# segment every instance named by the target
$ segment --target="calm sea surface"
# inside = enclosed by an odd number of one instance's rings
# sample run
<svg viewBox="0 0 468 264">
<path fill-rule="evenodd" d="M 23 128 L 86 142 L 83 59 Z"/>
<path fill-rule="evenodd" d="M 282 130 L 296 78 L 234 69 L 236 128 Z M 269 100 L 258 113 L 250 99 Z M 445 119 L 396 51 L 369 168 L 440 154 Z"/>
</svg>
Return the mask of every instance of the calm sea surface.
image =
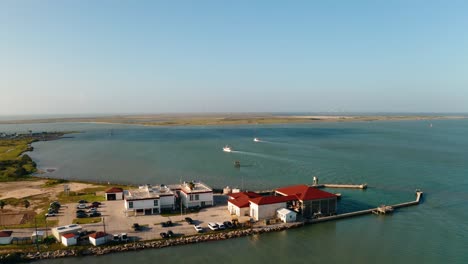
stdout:
<svg viewBox="0 0 468 264">
<path fill-rule="evenodd" d="M 420 188 L 426 193 L 422 205 L 399 210 L 387 217 L 371 215 L 309 226 L 295 230 L 218 242 L 94 257 L 48 260 L 40 263 L 129 263 L 171 262 L 210 263 L 320 263 L 326 262 L 355 263 L 468 263 L 468 120 L 434 120 L 429 121 L 361 122 L 243 126 L 203 127 L 168 127 L 164 128 L 121 125 L 67 123 L 51 124 L 0 125 L 0 131 L 83 131 L 56 141 L 35 143 L 31 155 L 41 168 L 57 170 L 45 176 L 106 182 L 141 184 L 168 184 L 186 180 L 201 180 L 216 188 L 228 186 L 256 190 L 300 183 L 311 183 L 313 176 L 318 176 L 321 183 L 367 183 L 370 187 L 367 191 L 339 190 L 343 195 L 338 208 L 342 212 L 413 200 L 415 188 Z M 236 152 L 223 154 L 222 147 L 228 143 Z M 233 165 L 237 159 L 243 166 L 237 170 Z M 254 137 L 260 138 L 262 142 L 252 142 Z"/>
</svg>

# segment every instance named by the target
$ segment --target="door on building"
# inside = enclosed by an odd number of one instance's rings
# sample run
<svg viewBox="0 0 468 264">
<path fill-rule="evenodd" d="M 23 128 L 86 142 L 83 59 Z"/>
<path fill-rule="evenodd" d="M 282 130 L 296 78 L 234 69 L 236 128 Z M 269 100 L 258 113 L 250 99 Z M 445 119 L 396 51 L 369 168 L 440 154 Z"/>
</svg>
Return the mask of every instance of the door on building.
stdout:
<svg viewBox="0 0 468 264">
<path fill-rule="evenodd" d="M 201 203 L 201 207 L 205 207 L 206 204 L 205 201 L 202 201 Z"/>
<path fill-rule="evenodd" d="M 107 200 L 116 200 L 116 194 L 107 194 Z"/>
<path fill-rule="evenodd" d="M 145 209 L 145 210 L 144 214 L 147 215 L 151 215 L 152 213 L 152 209 Z"/>
</svg>

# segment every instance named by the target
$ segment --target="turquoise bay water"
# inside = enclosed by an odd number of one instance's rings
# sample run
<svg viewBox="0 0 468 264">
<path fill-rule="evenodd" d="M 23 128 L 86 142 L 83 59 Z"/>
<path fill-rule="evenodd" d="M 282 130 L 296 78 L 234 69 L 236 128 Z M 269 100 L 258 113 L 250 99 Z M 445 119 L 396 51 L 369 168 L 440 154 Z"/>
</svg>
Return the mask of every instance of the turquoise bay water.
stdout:
<svg viewBox="0 0 468 264">
<path fill-rule="evenodd" d="M 192 263 L 229 263 L 240 261 L 247 263 L 270 262 L 302 263 L 306 262 L 381 263 L 409 262 L 436 263 L 468 263 L 468 257 L 468 143 L 468 120 L 433 120 L 431 128 L 428 121 L 362 122 L 327 123 L 292 125 L 200 127 L 174 127 L 162 128 L 137 126 L 71 123 L 63 124 L 0 125 L 0 131 L 80 130 L 84 132 L 56 141 L 34 143 L 35 150 L 31 154 L 41 168 L 57 169 L 49 177 L 138 184 L 151 183 L 170 183 L 193 179 L 202 180 L 214 187 L 243 187 L 250 190 L 265 189 L 297 183 L 310 183 L 314 175 L 319 177 L 320 182 L 341 183 L 368 183 L 370 187 L 367 191 L 349 190 L 333 190 L 344 194 L 338 206 L 341 212 L 367 208 L 384 203 L 389 204 L 413 200 L 415 188 L 421 188 L 425 193 L 424 202 L 419 206 L 403 209 L 390 216 L 368 216 L 309 226 L 300 229 L 220 242 L 102 256 L 48 261 L 43 263 L 102 263 L 110 261 L 116 263 L 166 261 L 185 262 L 189 256 Z M 233 153 L 223 153 L 221 149 L 227 143 L 237 151 Z M 233 165 L 237 159 L 244 166 L 237 170 Z M 259 137 L 264 142 L 254 143 L 253 137 Z"/>
</svg>

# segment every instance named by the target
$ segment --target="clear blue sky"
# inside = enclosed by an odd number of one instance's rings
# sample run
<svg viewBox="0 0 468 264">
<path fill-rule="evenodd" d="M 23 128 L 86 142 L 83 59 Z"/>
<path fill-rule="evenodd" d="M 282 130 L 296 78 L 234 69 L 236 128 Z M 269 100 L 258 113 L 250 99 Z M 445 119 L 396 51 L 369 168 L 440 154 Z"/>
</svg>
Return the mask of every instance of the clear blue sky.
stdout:
<svg viewBox="0 0 468 264">
<path fill-rule="evenodd" d="M 0 2 L 0 115 L 31 114 L 118 113 L 195 112 L 313 112 L 319 111 L 380 112 L 468 112 L 468 1 L 358 1 L 99 1 L 31 1 L 5 0 Z"/>
</svg>

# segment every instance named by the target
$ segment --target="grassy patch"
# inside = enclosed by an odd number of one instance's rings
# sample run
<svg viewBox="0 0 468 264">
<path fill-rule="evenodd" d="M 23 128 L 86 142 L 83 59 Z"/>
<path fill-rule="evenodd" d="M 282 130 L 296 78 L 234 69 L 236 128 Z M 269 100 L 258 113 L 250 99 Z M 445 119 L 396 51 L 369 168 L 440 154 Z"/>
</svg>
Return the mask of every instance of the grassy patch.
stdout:
<svg viewBox="0 0 468 264">
<path fill-rule="evenodd" d="M 90 217 L 88 218 L 76 218 L 73 220 L 73 224 L 85 224 L 98 223 L 102 221 L 102 218 L 100 217 Z"/>
<path fill-rule="evenodd" d="M 69 192 L 68 196 L 65 192 L 61 192 L 57 195 L 58 199 L 61 203 L 76 203 L 81 200 L 85 200 L 89 202 L 98 201 L 104 201 L 105 199 L 104 195 L 98 195 L 97 193 L 101 192 L 108 188 L 109 187 L 103 186 L 99 187 L 87 188 L 77 192 Z"/>
<path fill-rule="evenodd" d="M 55 186 L 59 184 L 67 183 L 69 181 L 62 179 L 50 179 L 46 181 L 46 183 L 41 187 L 51 187 Z"/>
</svg>

